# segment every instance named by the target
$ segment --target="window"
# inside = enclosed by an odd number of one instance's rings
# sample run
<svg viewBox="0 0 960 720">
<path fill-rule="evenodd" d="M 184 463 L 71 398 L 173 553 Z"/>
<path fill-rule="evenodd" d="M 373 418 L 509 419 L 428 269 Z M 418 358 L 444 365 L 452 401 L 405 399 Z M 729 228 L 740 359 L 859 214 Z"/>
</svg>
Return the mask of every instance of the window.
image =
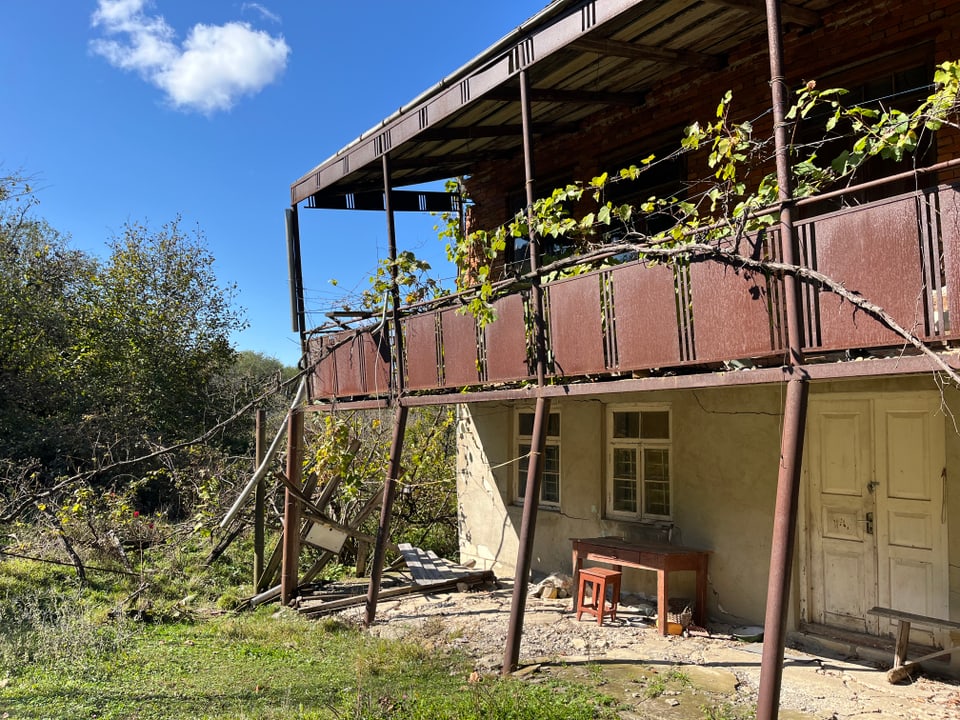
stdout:
<svg viewBox="0 0 960 720">
<path fill-rule="evenodd" d="M 608 513 L 612 516 L 636 519 L 668 519 L 672 516 L 671 469 L 671 425 L 669 408 L 661 406 L 633 407 L 611 407 L 608 412 L 609 456 Z"/>
<path fill-rule="evenodd" d="M 861 105 L 879 111 L 894 107 L 909 113 L 930 94 L 933 75 L 932 48 L 926 43 L 912 48 L 898 50 L 816 78 L 818 89 L 841 87 L 848 91 L 841 100 L 847 106 Z M 827 163 L 845 151 L 851 150 L 851 138 L 839 133 L 825 135 L 825 123 L 832 113 L 829 107 L 813 112 L 799 123 L 795 138 L 798 146 L 806 156 L 816 147 L 817 158 Z M 865 183 L 936 162 L 935 135 L 923 131 L 916 151 L 899 162 L 877 156 L 869 159 L 859 168 L 852 185 Z M 801 211 L 801 216 L 817 214 L 836 208 L 868 202 L 916 190 L 916 179 L 910 178 L 866 189 L 821 203 L 813 210 L 809 206 Z M 924 184 L 935 185 L 936 181 L 927 176 Z M 850 132 L 845 123 L 837 131 Z"/>
<path fill-rule="evenodd" d="M 560 413 L 551 412 L 548 419 L 547 434 L 544 448 L 540 494 L 540 505 L 559 506 L 560 500 Z M 525 496 L 526 482 L 533 436 L 534 411 L 518 411 L 517 416 L 517 455 L 519 459 L 517 466 L 517 499 L 522 502 Z"/>
</svg>

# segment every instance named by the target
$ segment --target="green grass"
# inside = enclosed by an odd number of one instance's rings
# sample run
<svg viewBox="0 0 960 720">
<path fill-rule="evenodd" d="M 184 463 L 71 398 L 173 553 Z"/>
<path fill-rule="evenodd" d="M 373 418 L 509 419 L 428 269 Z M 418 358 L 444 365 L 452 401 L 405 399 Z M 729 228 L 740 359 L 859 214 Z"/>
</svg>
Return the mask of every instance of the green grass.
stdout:
<svg viewBox="0 0 960 720">
<path fill-rule="evenodd" d="M 559 683 L 543 685 L 487 676 L 475 684 L 468 681 L 472 669 L 463 658 L 438 648 L 436 639 L 385 641 L 333 621 L 310 622 L 286 612 L 277 618 L 265 611 L 237 616 L 222 616 L 192 623 L 138 624 L 125 620 L 94 624 L 66 611 L 68 604 L 36 604 L 31 626 L 16 634 L 8 621 L 0 632 L 0 712 L 19 719 L 136 719 L 189 718 L 209 719 L 425 718 L 573 718 L 616 717 L 607 700 L 584 687 Z"/>
<path fill-rule="evenodd" d="M 229 611 L 240 597 L 249 596 L 249 552 L 243 540 L 210 568 L 203 562 L 211 547 L 194 535 L 179 534 L 174 540 L 152 548 L 135 558 L 143 577 L 89 571 L 87 584 L 80 585 L 72 568 L 0 557 L 0 717 L 18 720 L 163 720 L 297 720 L 495 718 L 525 719 L 616 718 L 612 700 L 597 693 L 597 683 L 579 684 L 539 677 L 533 682 L 490 675 L 478 679 L 470 660 L 450 649 L 453 644 L 442 625 L 430 626 L 399 640 L 382 640 L 351 626 L 330 620 L 308 621 L 289 611 L 276 613 L 276 605 L 238 614 Z M 106 567 L 112 559 L 93 555 L 89 564 Z"/>
</svg>

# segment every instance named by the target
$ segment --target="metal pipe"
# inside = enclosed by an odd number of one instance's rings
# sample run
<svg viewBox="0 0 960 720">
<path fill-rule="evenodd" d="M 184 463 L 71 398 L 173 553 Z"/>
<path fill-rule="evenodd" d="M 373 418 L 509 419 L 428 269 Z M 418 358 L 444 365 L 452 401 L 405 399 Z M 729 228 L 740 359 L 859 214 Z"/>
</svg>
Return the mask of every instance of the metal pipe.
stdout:
<svg viewBox="0 0 960 720">
<path fill-rule="evenodd" d="M 533 305 L 534 336 L 535 340 L 537 385 L 542 388 L 545 384 L 546 372 L 546 358 L 543 289 L 539 275 L 541 247 L 539 234 L 534 230 L 533 215 L 533 207 L 535 199 L 535 183 L 532 126 L 532 114 L 529 93 L 529 80 L 527 71 L 523 69 L 520 73 L 520 83 L 522 118 L 526 200 L 526 209 L 528 221 L 530 267 L 531 267 L 531 297 Z"/>
<path fill-rule="evenodd" d="M 531 564 L 542 476 L 543 454 L 549 422 L 550 400 L 540 396 L 536 402 L 533 432 L 525 489 L 523 510 L 519 540 L 518 558 L 502 670 L 502 674 L 509 674 L 517 668 Z"/>
<path fill-rule="evenodd" d="M 264 478 L 269 468 L 269 464 L 280 447 L 280 443 L 286 430 L 286 424 L 281 423 L 277 433 L 258 468 L 239 495 L 220 523 L 220 528 L 226 528 L 235 517 L 259 481 Z M 291 406 L 290 413 L 298 408 L 305 398 L 307 389 L 307 376 L 304 376 L 299 384 L 297 392 Z"/>
<path fill-rule="evenodd" d="M 304 345 L 306 327 L 304 294 L 303 288 L 301 249 L 297 206 L 285 209 L 285 219 L 288 256 L 288 269 L 291 299 L 292 330 L 299 333 L 303 352 L 307 351 Z"/>
<path fill-rule="evenodd" d="M 389 154 L 385 152 L 382 157 L 382 166 L 384 185 L 384 201 L 387 225 L 391 283 L 390 293 L 391 297 L 397 391 L 402 395 L 405 385 L 405 368 L 402 329 L 400 322 L 400 309 L 401 305 L 398 281 L 396 229 L 392 198 L 392 181 Z"/>
<path fill-rule="evenodd" d="M 797 509 L 809 383 L 805 377 L 795 377 L 787 385 L 781 444 L 781 458 L 778 481 L 768 583 L 763 646 L 757 713 L 756 720 L 776 720 L 778 715 L 782 677 L 789 598 L 797 521 Z"/>
<path fill-rule="evenodd" d="M 799 279 L 789 273 L 783 277 L 788 344 L 787 364 L 793 369 L 793 375 L 787 385 L 781 439 L 780 458 L 769 571 L 757 720 L 776 720 L 779 707 L 788 608 L 797 521 L 797 509 L 809 382 L 801 367 L 803 363 L 803 344 Z M 783 69 L 782 27 L 780 0 L 766 0 L 772 103 L 781 230 L 781 252 L 784 263 L 796 266 L 798 257 L 794 210 L 793 187 L 789 158 L 789 141 L 786 111 L 788 94 Z"/>
<path fill-rule="evenodd" d="M 299 517 L 300 513 L 299 502 L 294 493 L 288 488 L 285 493 L 281 585 L 281 603 L 287 606 L 294 598 L 298 583 L 300 540 Z M 300 410 L 292 410 L 288 417 L 288 440 L 286 477 L 292 485 L 299 486 L 302 474 L 304 413 Z"/>
<path fill-rule="evenodd" d="M 542 475 L 542 458 L 548 423 L 550 400 L 541 396 L 537 396 L 532 443 L 528 467 L 513 594 L 502 670 L 503 674 L 512 673 L 517 667 L 534 541 Z M 538 392 L 546 385 L 546 355 L 543 292 L 539 275 L 540 263 L 540 239 L 533 226 L 534 172 L 532 117 L 529 93 L 529 79 L 526 70 L 520 70 L 520 87 L 522 115 L 530 262 L 532 276 L 532 294 Z"/>
<path fill-rule="evenodd" d="M 255 487 L 254 518 L 254 547 L 253 578 L 254 592 L 258 593 L 265 589 L 263 585 L 265 534 L 265 481 L 262 477 Z M 255 418 L 255 469 L 262 463 L 266 449 L 266 411 L 262 408 L 257 408 Z"/>
<path fill-rule="evenodd" d="M 406 406 L 397 406 L 387 476 L 384 485 L 380 519 L 375 544 L 367 596 L 364 625 L 369 627 L 374 622 L 382 577 L 392 509 L 396 492 L 396 484 L 400 469 L 400 463 L 403 446 L 408 410 Z"/>
</svg>

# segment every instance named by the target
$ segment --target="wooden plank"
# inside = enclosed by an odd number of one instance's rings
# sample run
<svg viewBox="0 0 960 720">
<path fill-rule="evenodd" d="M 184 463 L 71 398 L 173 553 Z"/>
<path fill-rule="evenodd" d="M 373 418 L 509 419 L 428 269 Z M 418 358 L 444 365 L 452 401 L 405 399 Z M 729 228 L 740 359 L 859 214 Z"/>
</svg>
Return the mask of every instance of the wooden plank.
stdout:
<svg viewBox="0 0 960 720">
<path fill-rule="evenodd" d="M 911 623 L 906 620 L 900 620 L 898 624 L 898 628 L 895 648 L 894 663 L 895 668 L 905 664 L 908 648 Z"/>
<path fill-rule="evenodd" d="M 360 526 L 373 511 L 378 508 L 381 502 L 383 489 L 381 485 L 376 494 L 367 501 L 362 509 L 355 515 L 350 524 L 351 528 L 356 528 Z M 306 584 L 315 578 L 329 561 L 336 556 L 334 553 L 324 552 L 304 575 L 300 578 L 300 584 Z"/>
<path fill-rule="evenodd" d="M 463 576 L 457 579 L 425 586 L 414 585 L 380 592 L 378 596 L 380 600 L 388 599 L 418 593 L 426 593 L 450 590 L 456 590 L 458 585 L 462 584 L 473 585 L 495 581 L 495 577 L 492 571 L 483 571 Z M 298 612 L 307 617 L 311 617 L 330 613 L 339 610 L 364 604 L 367 600 L 366 593 L 354 597 L 334 600 L 307 607 L 301 607 Z"/>
<path fill-rule="evenodd" d="M 944 628 L 960 629 L 960 621 L 956 621 L 911 613 L 894 609 L 879 607 L 873 607 L 866 613 L 868 614 L 911 623 L 918 624 L 937 626 Z"/>
<path fill-rule="evenodd" d="M 473 573 L 471 569 L 458 565 L 438 556 L 432 551 L 425 551 L 408 543 L 401 543 L 398 548 L 412 575 L 416 584 L 425 585 L 453 581 Z"/>
</svg>

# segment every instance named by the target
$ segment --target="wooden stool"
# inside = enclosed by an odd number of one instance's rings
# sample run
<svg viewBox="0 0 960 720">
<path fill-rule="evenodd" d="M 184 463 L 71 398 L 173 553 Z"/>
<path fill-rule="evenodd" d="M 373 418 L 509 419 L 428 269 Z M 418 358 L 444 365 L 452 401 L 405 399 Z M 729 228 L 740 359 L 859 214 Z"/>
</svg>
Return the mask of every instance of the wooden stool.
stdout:
<svg viewBox="0 0 960 720">
<path fill-rule="evenodd" d="M 619 600 L 622 574 L 620 571 L 599 567 L 590 567 L 579 570 L 579 584 L 577 606 L 577 620 L 579 621 L 583 613 L 593 614 L 597 619 L 597 624 L 602 626 L 604 614 L 608 613 L 611 619 L 616 620 L 616 611 Z M 589 604 L 585 604 L 585 590 L 588 582 L 592 587 L 592 596 Z M 606 592 L 608 585 L 612 590 L 612 600 L 610 606 L 606 607 Z"/>
</svg>

